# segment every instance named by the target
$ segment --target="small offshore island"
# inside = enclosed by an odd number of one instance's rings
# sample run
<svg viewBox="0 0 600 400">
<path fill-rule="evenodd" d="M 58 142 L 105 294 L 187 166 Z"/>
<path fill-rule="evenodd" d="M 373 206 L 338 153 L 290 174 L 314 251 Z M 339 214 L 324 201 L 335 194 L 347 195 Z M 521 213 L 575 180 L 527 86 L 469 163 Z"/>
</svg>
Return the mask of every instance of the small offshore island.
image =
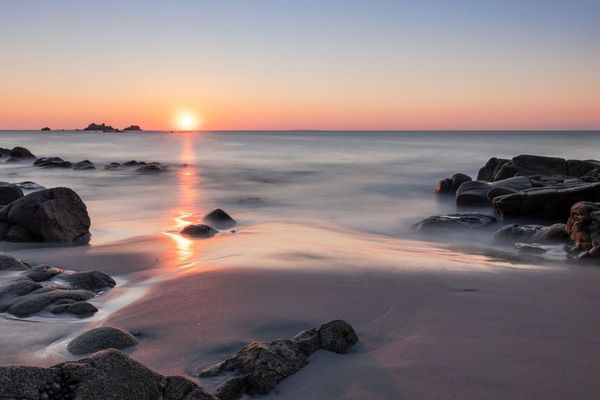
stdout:
<svg viewBox="0 0 600 400">
<path fill-rule="evenodd" d="M 115 132 L 114 133 L 130 131 L 134 132 L 143 131 L 143 129 L 138 125 L 131 125 L 127 127 L 120 130 L 104 123 L 99 124 L 91 122 L 87 127 L 81 129 L 77 129 L 77 131 L 99 131 L 109 133 Z M 43 127 L 40 131 L 52 131 L 52 129 L 48 127 Z"/>
</svg>

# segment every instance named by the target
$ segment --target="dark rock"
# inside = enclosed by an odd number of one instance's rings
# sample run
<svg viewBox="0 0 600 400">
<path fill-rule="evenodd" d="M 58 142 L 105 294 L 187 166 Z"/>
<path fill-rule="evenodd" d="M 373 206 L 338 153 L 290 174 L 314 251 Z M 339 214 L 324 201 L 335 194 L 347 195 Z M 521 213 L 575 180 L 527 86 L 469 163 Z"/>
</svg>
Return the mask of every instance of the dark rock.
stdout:
<svg viewBox="0 0 600 400">
<path fill-rule="evenodd" d="M 543 229 L 539 233 L 534 236 L 534 241 L 541 243 L 558 243 L 567 241 L 569 239 L 569 235 L 566 229 L 566 225 L 562 223 L 558 223 L 548 226 Z"/>
<path fill-rule="evenodd" d="M 48 127 L 45 127 L 40 130 L 42 131 L 50 131 L 52 130 Z"/>
<path fill-rule="evenodd" d="M 566 231 L 565 224 L 558 223 L 549 226 L 541 225 L 535 225 L 531 224 L 527 225 L 523 225 L 513 224 L 502 227 L 494 235 L 495 240 L 513 243 L 517 242 L 530 243 L 555 243 L 566 242 L 568 238 L 568 235 Z"/>
<path fill-rule="evenodd" d="M 318 327 L 312 329 L 306 330 L 299 333 L 292 338 L 292 341 L 296 342 L 304 355 L 308 357 L 309 356 L 321 348 L 321 341 Z"/>
<path fill-rule="evenodd" d="M 4 237 L 4 241 L 15 242 L 30 242 L 34 240 L 28 230 L 24 227 L 19 225 L 12 225 L 6 233 Z"/>
<path fill-rule="evenodd" d="M 74 165 L 70 162 L 66 161 L 59 157 L 43 157 L 36 160 L 33 165 L 37 167 L 44 168 L 70 168 Z"/>
<path fill-rule="evenodd" d="M 26 295 L 43 287 L 38 283 L 32 281 L 28 279 L 19 279 L 2 286 L 0 286 L 0 312 L 5 312 L 10 306 L 14 302 L 15 298 Z"/>
<path fill-rule="evenodd" d="M 72 190 L 67 188 L 54 188 L 42 190 L 29 194 L 6 206 L 0 210 L 0 221 L 6 222 L 10 224 L 24 227 L 34 240 L 46 242 L 88 243 L 90 238 L 90 219 L 85 205 L 78 195 Z"/>
<path fill-rule="evenodd" d="M 597 174 L 600 169 L 600 161 L 594 160 L 567 160 L 567 168 L 569 176 L 581 177 L 588 176 L 591 174 Z"/>
<path fill-rule="evenodd" d="M 41 282 L 46 281 L 60 274 L 64 273 L 64 270 L 53 266 L 43 264 L 39 265 L 33 267 L 27 271 L 23 273 L 23 275 L 35 282 Z"/>
<path fill-rule="evenodd" d="M 494 177 L 494 181 L 505 179 L 515 176 L 518 173 L 525 175 L 541 174 L 548 175 L 568 175 L 567 163 L 564 159 L 560 158 L 529 155 L 520 155 L 515 157 L 509 162 L 502 165 Z"/>
<path fill-rule="evenodd" d="M 73 165 L 73 169 L 76 170 L 85 170 L 96 169 L 96 168 L 92 162 L 88 160 L 85 160 L 78 162 Z"/>
<path fill-rule="evenodd" d="M 95 293 L 84 290 L 67 290 L 57 289 L 41 293 L 33 292 L 24 296 L 18 297 L 12 304 L 8 310 L 9 313 L 20 318 L 24 318 L 40 312 L 50 305 L 61 299 L 70 299 L 76 301 L 85 301 L 95 297 Z"/>
<path fill-rule="evenodd" d="M 455 194 L 459 187 L 464 183 L 473 180 L 469 176 L 461 173 L 457 173 L 457 174 L 439 181 L 436 185 L 435 190 L 436 193 L 445 194 Z"/>
<path fill-rule="evenodd" d="M 62 281 L 68 284 L 71 288 L 87 290 L 92 292 L 99 293 L 108 288 L 112 288 L 116 286 L 116 282 L 108 275 L 99 271 L 86 271 L 84 272 L 77 272 L 68 274 L 64 274 L 60 277 Z"/>
<path fill-rule="evenodd" d="M 350 324 L 342 320 L 334 320 L 323 325 L 319 328 L 319 332 L 321 347 L 324 349 L 338 353 L 346 353 L 348 348 L 358 342 L 358 337 Z"/>
<path fill-rule="evenodd" d="M 45 187 L 34 182 L 29 181 L 25 181 L 23 182 L 17 183 L 17 187 L 18 186 L 23 190 L 41 190 L 45 189 Z"/>
<path fill-rule="evenodd" d="M 87 127 L 82 130 L 87 131 L 92 131 L 113 132 L 118 132 L 118 130 L 109 125 L 107 125 L 104 123 L 98 124 L 94 123 L 90 123 Z"/>
<path fill-rule="evenodd" d="M 209 238 L 213 236 L 219 232 L 210 226 L 202 224 L 197 224 L 193 225 L 188 225 L 179 233 L 186 236 L 190 236 L 202 238 Z"/>
<path fill-rule="evenodd" d="M 204 217 L 204 221 L 212 224 L 218 228 L 222 229 L 226 229 L 231 227 L 235 225 L 236 221 L 228 214 L 224 210 L 220 209 L 215 209 Z"/>
<path fill-rule="evenodd" d="M 503 187 L 493 187 L 487 191 L 487 198 L 490 205 L 492 203 L 494 198 L 504 195 L 509 194 L 516 193 L 517 191 L 516 190 Z"/>
<path fill-rule="evenodd" d="M 78 301 L 80 302 L 75 302 L 58 304 L 54 304 L 47 309 L 54 314 L 61 314 L 66 313 L 74 315 L 83 318 L 88 317 L 94 314 L 98 311 L 98 308 L 92 304 L 85 301 Z"/>
<path fill-rule="evenodd" d="M 10 399 L 29 400 L 47 399 L 52 400 L 64 399 L 91 400 L 145 400 L 152 399 L 175 400 L 219 400 L 204 391 L 201 387 L 182 377 L 166 377 L 156 373 L 117 350 L 112 349 L 99 352 L 83 359 L 64 363 L 48 368 L 8 366 L 0 366 L 0 387 L 2 391 L 2 398 Z"/>
<path fill-rule="evenodd" d="M 586 183 L 581 185 L 571 186 L 555 187 L 535 188 L 512 194 L 496 197 L 493 202 L 494 207 L 499 215 L 503 218 L 524 216 L 533 217 L 539 217 L 556 220 L 564 220 L 568 218 L 570 213 L 571 207 L 576 203 L 582 201 L 587 201 L 596 202 L 600 201 L 600 183 Z"/>
<path fill-rule="evenodd" d="M 475 229 L 484 228 L 496 223 L 497 222 L 496 218 L 488 215 L 476 213 L 457 213 L 455 214 L 451 214 L 429 217 L 421 221 L 414 225 L 418 231 L 450 231 L 458 228 Z"/>
<path fill-rule="evenodd" d="M 493 181 L 494 177 L 502 166 L 510 160 L 506 159 L 500 159 L 493 157 L 488 160 L 487 162 L 479 171 L 477 178 L 478 181 Z"/>
<path fill-rule="evenodd" d="M 22 190 L 17 185 L 11 184 L 4 186 L 0 186 L 0 205 L 3 206 L 9 204 L 18 199 L 24 196 Z"/>
<path fill-rule="evenodd" d="M 161 164 L 157 162 L 153 162 L 140 166 L 137 170 L 136 168 L 136 172 L 143 173 L 151 174 L 154 173 L 159 173 L 165 171 L 167 168 Z"/>
<path fill-rule="evenodd" d="M 490 205 L 489 196 L 489 192 L 493 189 L 516 191 L 527 189 L 532 187 L 532 186 L 528 178 L 523 176 L 518 176 L 490 183 L 482 181 L 471 181 L 461 184 L 456 193 L 456 204 L 460 206 L 486 206 Z"/>
<path fill-rule="evenodd" d="M 123 162 L 123 166 L 129 167 L 133 166 L 137 166 L 141 163 L 135 160 L 131 160 L 124 163 Z M 145 165 L 145 163 L 141 164 L 144 165 Z"/>
<path fill-rule="evenodd" d="M 142 131 L 142 129 L 137 125 L 131 125 L 123 129 L 123 131 Z"/>
<path fill-rule="evenodd" d="M 9 154 L 10 158 L 14 160 L 25 159 L 31 159 L 36 158 L 29 150 L 23 147 L 14 147 L 10 152 Z"/>
<path fill-rule="evenodd" d="M 78 355 L 93 353 L 102 350 L 112 348 L 120 350 L 137 345 L 139 343 L 138 339 L 128 332 L 122 329 L 111 327 L 100 327 L 86 332 L 76 337 L 68 344 L 67 349 L 71 354 Z"/>
<path fill-rule="evenodd" d="M 105 171 L 106 170 L 110 170 L 119 169 L 121 168 L 121 164 L 117 162 L 111 162 L 111 163 L 104 166 Z"/>
<path fill-rule="evenodd" d="M 5 253 L 0 253 L 0 271 L 23 271 L 30 270 L 31 266 L 16 258 Z"/>
<path fill-rule="evenodd" d="M 548 252 L 548 249 L 544 247 L 537 244 L 527 243 L 516 243 L 515 246 L 518 251 L 522 253 L 533 254 L 543 254 Z"/>
<path fill-rule="evenodd" d="M 587 252 L 581 255 L 584 257 L 591 256 L 598 254 L 598 249 L 600 249 L 600 203 L 586 202 L 578 202 L 572 206 L 569 218 L 566 225 L 566 229 L 572 242 L 578 250 Z"/>
</svg>

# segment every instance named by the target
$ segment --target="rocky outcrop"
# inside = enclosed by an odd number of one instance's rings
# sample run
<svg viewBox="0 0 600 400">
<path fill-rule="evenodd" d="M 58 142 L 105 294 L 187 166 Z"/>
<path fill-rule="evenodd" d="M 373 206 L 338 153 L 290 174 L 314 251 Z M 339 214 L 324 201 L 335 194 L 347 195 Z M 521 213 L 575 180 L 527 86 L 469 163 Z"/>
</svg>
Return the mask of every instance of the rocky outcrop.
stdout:
<svg viewBox="0 0 600 400">
<path fill-rule="evenodd" d="M 180 232 L 181 235 L 202 238 L 208 238 L 212 237 L 218 233 L 218 231 L 208 225 L 202 224 L 196 224 L 192 225 L 185 226 Z"/>
<path fill-rule="evenodd" d="M 118 132 L 118 130 L 111 126 L 104 123 L 98 124 L 94 123 L 90 123 L 87 127 L 82 130 L 87 131 L 92 131 L 113 132 Z"/>
<path fill-rule="evenodd" d="M 112 348 L 120 350 L 134 346 L 138 344 L 139 340 L 130 333 L 120 328 L 108 327 L 100 327 L 86 332 L 76 337 L 68 344 L 67 349 L 72 355 L 80 355 L 93 353 L 98 351 Z"/>
<path fill-rule="evenodd" d="M 145 400 L 152 399 L 175 400 L 219 400 L 206 392 L 198 385 L 182 377 L 176 376 L 163 376 L 151 370 L 117 350 L 112 349 L 99 352 L 81 360 L 62 363 L 49 368 L 18 366 L 0 366 L 0 388 L 2 399 L 39 400 L 76 399 L 81 400 Z"/>
<path fill-rule="evenodd" d="M 0 223 L 5 223 L 13 227 L 21 227 L 18 229 L 26 232 L 32 241 L 53 242 L 62 242 L 82 244 L 88 243 L 91 236 L 89 230 L 91 222 L 85 205 L 79 196 L 72 189 L 59 187 L 37 191 L 29 194 L 0 209 Z M 10 239 L 9 236 L 1 239 Z"/>
<path fill-rule="evenodd" d="M 43 157 L 36 160 L 33 165 L 37 167 L 44 168 L 70 168 L 74 165 L 70 162 L 66 161 L 59 157 Z"/>
<path fill-rule="evenodd" d="M 569 218 L 566 225 L 566 229 L 572 242 L 578 250 L 583 252 L 579 257 L 600 256 L 600 203 L 586 202 L 580 202 L 573 205 L 571 209 Z"/>
<path fill-rule="evenodd" d="M 220 229 L 226 229 L 231 227 L 235 225 L 236 221 L 227 213 L 221 209 L 216 209 L 204 216 L 204 221 L 213 225 Z"/>
<path fill-rule="evenodd" d="M 472 180 L 469 176 L 461 173 L 457 173 L 450 177 L 437 182 L 434 192 L 442 194 L 450 194 L 454 195 L 458 189 L 463 183 L 468 182 Z"/>
<path fill-rule="evenodd" d="M 491 183 L 483 181 L 471 181 L 461 184 L 456 193 L 456 204 L 460 206 L 490 206 L 490 196 L 492 199 L 501 194 L 513 193 L 533 187 L 528 178 L 523 176 L 518 177 L 514 177 Z"/>
<path fill-rule="evenodd" d="M 302 332 L 291 339 L 280 339 L 269 342 L 253 342 L 245 346 L 232 356 L 199 372 L 199 376 L 204 378 L 215 377 L 226 379 L 218 388 L 215 394 L 220 400 L 229 400 L 236 399 L 244 394 L 252 395 L 269 393 L 284 379 L 298 371 L 308 364 L 308 357 L 315 351 L 321 348 L 328 349 L 341 353 L 346 352 L 348 348 L 358 342 L 358 338 L 352 327 L 346 322 L 340 320 L 327 323 L 318 328 Z"/>
<path fill-rule="evenodd" d="M 572 207 L 575 203 L 582 201 L 600 202 L 600 183 L 586 183 L 584 184 L 537 188 L 522 191 L 517 193 L 496 197 L 493 201 L 494 208 L 502 218 L 513 217 L 538 217 L 552 220 L 563 221 L 568 218 Z"/>
<path fill-rule="evenodd" d="M 23 192 L 20 187 L 14 184 L 8 184 L 10 185 L 0 186 L 0 207 L 11 203 L 19 199 L 24 196 Z"/>
<path fill-rule="evenodd" d="M 123 131 L 142 131 L 142 129 L 137 125 L 131 125 L 123 129 Z"/>
<path fill-rule="evenodd" d="M 458 213 L 454 214 L 451 214 L 429 217 L 415 224 L 414 227 L 417 231 L 425 232 L 436 231 L 451 231 L 457 229 L 479 229 L 488 227 L 496 223 L 497 221 L 495 217 L 478 213 Z"/>
</svg>

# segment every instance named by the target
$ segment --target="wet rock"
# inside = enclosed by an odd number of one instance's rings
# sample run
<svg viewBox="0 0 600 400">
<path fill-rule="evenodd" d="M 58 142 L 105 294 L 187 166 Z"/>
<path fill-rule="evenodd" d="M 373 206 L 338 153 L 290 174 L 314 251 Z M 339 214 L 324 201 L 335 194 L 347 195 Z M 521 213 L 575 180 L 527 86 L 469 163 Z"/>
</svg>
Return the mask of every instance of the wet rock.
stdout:
<svg viewBox="0 0 600 400">
<path fill-rule="evenodd" d="M 31 268 L 31 266 L 16 258 L 5 253 L 0 253 L 0 271 L 25 271 Z"/>
<path fill-rule="evenodd" d="M 457 174 L 439 181 L 436 185 L 435 190 L 436 193 L 445 194 L 455 194 L 458 189 L 463 183 L 468 182 L 472 180 L 469 176 L 461 173 L 457 173 Z"/>
<path fill-rule="evenodd" d="M 517 174 L 528 175 L 540 174 L 549 175 L 568 175 L 567 161 L 561 158 L 530 155 L 520 155 L 515 157 L 510 161 L 501 166 L 493 179 L 495 181 L 512 177 Z"/>
<path fill-rule="evenodd" d="M 0 186 L 0 206 L 3 206 L 9 204 L 18 199 L 24 196 L 22 190 L 18 186 L 13 184 L 11 184 L 4 186 Z"/>
<path fill-rule="evenodd" d="M 157 162 L 153 162 L 140 166 L 137 170 L 136 168 L 136 172 L 147 174 L 159 173 L 165 171 L 166 171 L 167 167 L 162 165 L 162 164 Z"/>
<path fill-rule="evenodd" d="M 27 271 L 22 275 L 28 278 L 35 282 L 41 282 L 49 280 L 58 275 L 64 273 L 64 270 L 50 265 L 40 264 L 42 265 L 36 265 Z"/>
<path fill-rule="evenodd" d="M 78 162 L 73 165 L 73 169 L 76 170 L 87 170 L 96 169 L 95 165 L 90 161 L 88 160 L 84 160 Z"/>
<path fill-rule="evenodd" d="M 69 290 L 57 289 L 41 293 L 33 292 L 24 296 L 21 296 L 15 299 L 8 309 L 8 312 L 13 315 L 20 318 L 24 318 L 40 312 L 52 304 L 59 300 L 66 299 L 77 301 L 86 301 L 96 296 L 95 293 L 84 290 Z"/>
<path fill-rule="evenodd" d="M 197 224 L 193 225 L 188 225 L 179 233 L 186 236 L 191 236 L 201 238 L 209 238 L 213 236 L 219 232 L 210 226 L 203 224 Z"/>
<path fill-rule="evenodd" d="M 580 177 L 597 175 L 600 171 L 600 161 L 594 160 L 567 160 L 567 168 L 569 176 L 573 176 Z"/>
<path fill-rule="evenodd" d="M 78 195 L 72 190 L 68 188 L 55 188 L 42 190 L 29 194 L 6 206 L 0 210 L 0 221 L 8 223 L 13 226 L 19 226 L 24 227 L 33 240 L 47 242 L 64 242 L 81 244 L 89 242 L 90 236 L 90 219 L 85 205 Z"/>
<path fill-rule="evenodd" d="M 477 178 L 478 181 L 493 181 L 494 177 L 502 166 L 510 160 L 506 159 L 501 159 L 493 157 L 488 160 L 487 162 L 479 171 Z"/>
<path fill-rule="evenodd" d="M 294 336 L 292 339 L 297 344 L 304 355 L 309 356 L 321 348 L 321 341 L 318 327 L 313 329 L 303 331 Z"/>
<path fill-rule="evenodd" d="M 428 217 L 414 225 L 415 229 L 419 231 L 451 231 L 457 229 L 476 229 L 485 228 L 497 222 L 496 217 L 478 213 L 458 213 L 452 214 Z"/>
<path fill-rule="evenodd" d="M 17 146 L 12 149 L 9 153 L 10 158 L 8 161 L 27 159 L 31 159 L 36 158 L 29 150 L 23 147 L 19 147 Z"/>
<path fill-rule="evenodd" d="M 571 208 L 575 203 L 582 201 L 587 201 L 596 202 L 600 201 L 600 183 L 586 183 L 574 186 L 535 188 L 515 193 L 498 197 L 493 200 L 493 205 L 497 212 L 502 218 L 523 216 L 536 217 L 565 221 L 569 216 Z"/>
<path fill-rule="evenodd" d="M 319 329 L 320 343 L 322 348 L 331 351 L 338 353 L 346 353 L 349 347 L 357 343 L 358 341 L 358 337 L 350 324 L 342 320 L 334 320 L 322 325 Z"/>
<path fill-rule="evenodd" d="M 231 227 L 235 225 L 236 221 L 227 213 L 221 209 L 215 209 L 209 213 L 204 217 L 204 221 L 213 225 L 221 229 L 226 229 Z"/>
<path fill-rule="evenodd" d="M 146 165 L 146 163 L 144 162 L 139 162 L 135 160 L 131 160 L 124 163 L 123 162 L 123 166 L 129 167 L 141 165 Z"/>
<path fill-rule="evenodd" d="M 71 168 L 73 164 L 68 161 L 66 161 L 59 157 L 43 157 L 38 159 L 34 162 L 34 166 L 42 168 Z"/>
<path fill-rule="evenodd" d="M 495 240 L 505 242 L 513 243 L 517 242 L 530 243 L 555 243 L 566 242 L 568 238 L 568 235 L 565 228 L 565 224 L 558 223 L 549 226 L 530 224 L 525 225 L 513 224 L 505 226 L 496 231 L 494 236 Z"/>
<path fill-rule="evenodd" d="M 9 228 L 4 237 L 4 240 L 11 242 L 29 242 L 34 241 L 28 230 L 24 226 L 14 225 Z"/>
<path fill-rule="evenodd" d="M 39 284 L 28 279 L 19 279 L 4 285 L 0 287 L 0 312 L 5 312 L 10 306 L 14 302 L 14 298 L 26 295 L 43 287 Z"/>
<path fill-rule="evenodd" d="M 600 245 L 600 203 L 586 202 L 577 202 L 571 209 L 569 218 L 566 225 L 566 229 L 572 242 L 578 250 L 583 251 L 582 257 L 594 256 L 599 253 Z"/>
<path fill-rule="evenodd" d="M 45 189 L 45 187 L 34 182 L 30 181 L 26 181 L 18 183 L 17 182 L 17 186 L 18 186 L 23 190 L 41 190 Z"/>
<path fill-rule="evenodd" d="M 121 168 L 121 164 L 117 162 L 112 162 L 104 166 L 104 169 L 107 170 L 112 170 L 119 169 Z"/>
<path fill-rule="evenodd" d="M 72 301 L 68 303 L 54 304 L 49 307 L 47 310 L 54 314 L 61 314 L 66 313 L 74 315 L 83 318 L 88 317 L 94 314 L 98 311 L 98 308 L 92 304 L 85 301 L 80 301 L 78 302 Z"/>
<path fill-rule="evenodd" d="M 107 274 L 99 271 L 86 271 L 82 272 L 77 272 L 63 275 L 60 277 L 61 281 L 67 283 L 71 288 L 87 290 L 92 292 L 99 293 L 108 288 L 112 288 L 116 286 L 116 282 Z"/>
<path fill-rule="evenodd" d="M 492 187 L 487 193 L 487 197 L 489 204 L 492 204 L 494 198 L 504 195 L 509 194 L 510 194 L 518 192 L 515 190 L 503 187 Z"/>
<path fill-rule="evenodd" d="M 111 327 L 101 327 L 85 332 L 74 339 L 68 344 L 67 349 L 71 354 L 80 355 L 92 353 L 111 348 L 120 350 L 137 345 L 139 342 L 137 338 L 123 329 Z"/>
<path fill-rule="evenodd" d="M 482 181 L 472 181 L 461 184 L 456 193 L 456 204 L 460 206 L 490 206 L 489 193 L 492 189 L 501 190 L 509 190 L 514 192 L 526 189 L 533 187 L 532 186 L 528 178 L 523 176 L 519 176 L 491 183 Z"/>
<path fill-rule="evenodd" d="M 83 359 L 64 363 L 48 368 L 9 366 L 0 366 L 0 386 L 3 398 L 10 399 L 30 400 L 47 399 L 51 400 L 64 399 L 93 400 L 145 400 L 152 399 L 175 400 L 218 400 L 204 391 L 201 387 L 182 377 L 167 377 L 156 373 L 117 350 L 112 349 L 99 352 Z"/>
<path fill-rule="evenodd" d="M 535 254 L 544 254 L 548 252 L 548 249 L 538 244 L 534 243 L 515 243 L 515 247 L 520 253 Z"/>
<path fill-rule="evenodd" d="M 0 240 L 5 240 L 6 235 L 10 229 L 10 225 L 8 223 L 4 222 L 0 222 Z"/>
</svg>

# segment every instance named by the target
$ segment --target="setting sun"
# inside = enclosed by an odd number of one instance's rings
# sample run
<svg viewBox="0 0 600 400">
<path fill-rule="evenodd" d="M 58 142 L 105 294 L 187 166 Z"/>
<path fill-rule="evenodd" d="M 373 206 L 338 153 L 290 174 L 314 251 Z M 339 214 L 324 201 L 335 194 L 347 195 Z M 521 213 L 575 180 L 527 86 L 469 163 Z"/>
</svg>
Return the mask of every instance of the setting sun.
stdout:
<svg viewBox="0 0 600 400">
<path fill-rule="evenodd" d="M 176 119 L 176 124 L 179 130 L 193 130 L 198 128 L 199 124 L 199 120 L 197 116 L 191 113 L 187 112 L 179 113 Z"/>
</svg>

